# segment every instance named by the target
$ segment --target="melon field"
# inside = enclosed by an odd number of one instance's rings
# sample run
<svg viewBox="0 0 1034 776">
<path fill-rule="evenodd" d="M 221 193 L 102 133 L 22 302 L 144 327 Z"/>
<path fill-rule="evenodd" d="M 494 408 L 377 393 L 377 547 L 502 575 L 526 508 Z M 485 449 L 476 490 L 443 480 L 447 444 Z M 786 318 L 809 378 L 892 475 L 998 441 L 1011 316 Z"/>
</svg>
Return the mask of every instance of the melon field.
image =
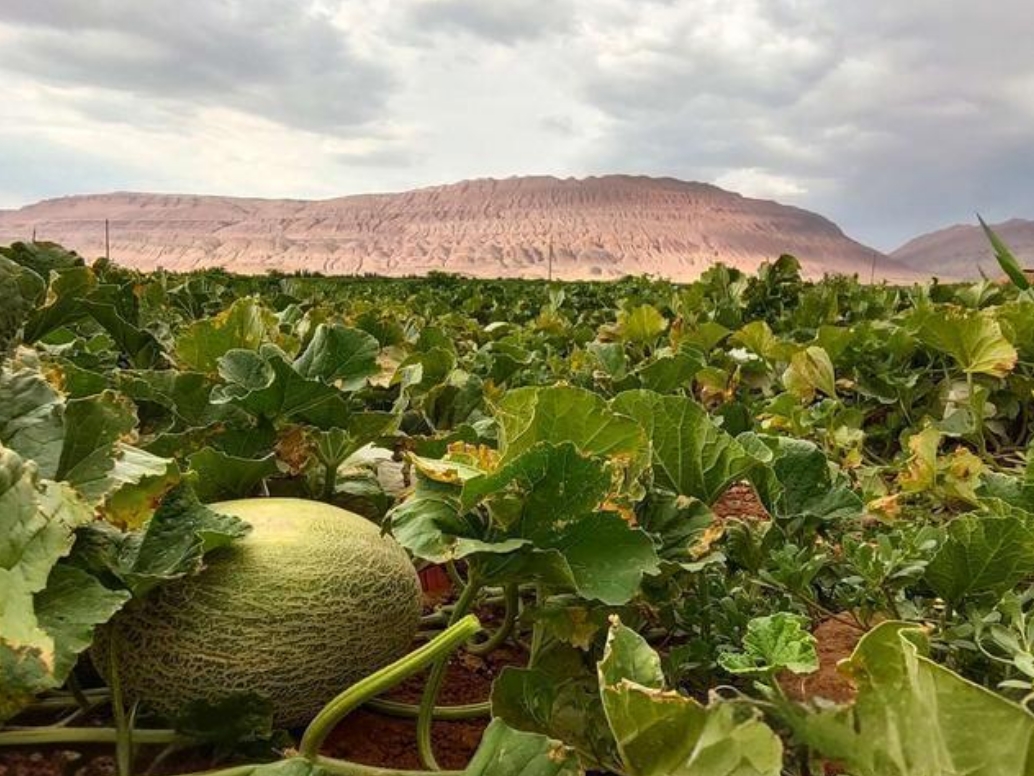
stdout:
<svg viewBox="0 0 1034 776">
<path fill-rule="evenodd" d="M 964 285 L 872 286 L 842 276 L 806 283 L 794 258 L 784 255 L 751 276 L 718 265 L 689 285 L 635 277 L 610 283 L 265 275 L 140 273 L 38 242 L 0 249 L 0 771 L 14 776 L 140 776 L 208 772 L 226 776 L 575 776 L 582 773 L 633 776 L 1034 776 L 1034 299 L 1007 246 L 994 242 L 1006 278 Z"/>
</svg>

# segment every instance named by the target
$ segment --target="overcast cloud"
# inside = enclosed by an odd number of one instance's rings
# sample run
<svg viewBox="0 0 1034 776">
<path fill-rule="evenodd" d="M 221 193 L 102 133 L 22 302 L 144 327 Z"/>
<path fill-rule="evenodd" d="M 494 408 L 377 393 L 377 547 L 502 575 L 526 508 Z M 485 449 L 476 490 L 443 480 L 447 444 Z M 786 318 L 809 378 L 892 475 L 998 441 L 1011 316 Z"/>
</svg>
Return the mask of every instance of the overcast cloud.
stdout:
<svg viewBox="0 0 1034 776">
<path fill-rule="evenodd" d="M 972 218 L 977 209 L 994 220 L 1034 216 L 1034 8 L 1029 0 L 906 0 L 523 0 L 0 0 L 0 208 L 65 194 L 122 189 L 306 197 L 401 189 L 487 175 L 642 173 L 708 181 L 742 192 L 807 207 L 833 218 L 853 237 L 887 250 L 916 234 Z"/>
</svg>

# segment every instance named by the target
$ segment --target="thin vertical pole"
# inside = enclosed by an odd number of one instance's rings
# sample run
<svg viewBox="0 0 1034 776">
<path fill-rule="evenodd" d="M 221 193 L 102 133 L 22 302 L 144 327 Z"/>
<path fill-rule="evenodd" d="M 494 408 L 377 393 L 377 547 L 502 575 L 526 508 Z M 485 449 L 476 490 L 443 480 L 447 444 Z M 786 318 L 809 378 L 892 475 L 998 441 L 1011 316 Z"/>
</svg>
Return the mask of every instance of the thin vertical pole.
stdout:
<svg viewBox="0 0 1034 776">
<path fill-rule="evenodd" d="M 35 226 L 34 225 L 32 232 L 32 242 L 34 243 L 36 242 L 37 230 Z"/>
<path fill-rule="evenodd" d="M 553 278 L 553 260 L 554 258 L 553 241 L 551 237 L 549 244 L 548 257 L 548 279 L 550 283 Z"/>
<path fill-rule="evenodd" d="M 870 275 L 870 285 L 873 285 L 875 281 L 875 269 L 876 267 L 877 255 L 875 251 L 872 254 L 871 270 Z"/>
<path fill-rule="evenodd" d="M 110 261 L 110 241 L 109 224 L 109 220 L 106 218 L 104 222 L 105 234 L 105 256 L 106 260 Z"/>
</svg>

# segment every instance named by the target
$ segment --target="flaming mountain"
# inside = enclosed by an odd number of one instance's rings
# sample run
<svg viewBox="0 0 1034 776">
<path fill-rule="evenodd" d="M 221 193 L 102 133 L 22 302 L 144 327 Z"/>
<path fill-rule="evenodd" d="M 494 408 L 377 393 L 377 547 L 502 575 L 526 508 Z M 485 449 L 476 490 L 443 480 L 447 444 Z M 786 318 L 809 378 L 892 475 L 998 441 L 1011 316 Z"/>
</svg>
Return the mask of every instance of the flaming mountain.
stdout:
<svg viewBox="0 0 1034 776">
<path fill-rule="evenodd" d="M 105 254 L 104 221 L 109 221 L 111 259 L 145 271 L 159 267 L 183 271 L 216 266 L 240 273 L 305 270 L 337 275 L 368 273 L 396 276 L 441 271 L 480 277 L 546 277 L 550 271 L 558 279 L 606 279 L 645 273 L 682 281 L 692 280 L 718 261 L 753 273 L 761 263 L 790 252 L 800 259 L 806 276 L 841 273 L 906 282 L 918 277 L 913 270 L 847 237 L 835 224 L 815 213 L 765 200 L 748 198 L 711 185 L 663 178 L 612 175 L 582 179 L 543 177 L 471 180 L 399 193 L 356 195 L 317 201 L 144 193 L 119 193 L 73 196 L 47 200 L 15 210 L 0 211 L 0 244 L 32 238 L 58 242 L 90 259 Z"/>
</svg>

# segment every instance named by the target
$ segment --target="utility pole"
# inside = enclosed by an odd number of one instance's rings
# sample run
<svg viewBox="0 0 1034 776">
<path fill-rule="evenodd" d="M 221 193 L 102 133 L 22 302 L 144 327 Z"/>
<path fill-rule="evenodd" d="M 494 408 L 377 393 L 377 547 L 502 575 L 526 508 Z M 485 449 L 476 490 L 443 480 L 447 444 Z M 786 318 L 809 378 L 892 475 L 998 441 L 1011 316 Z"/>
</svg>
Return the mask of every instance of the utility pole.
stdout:
<svg viewBox="0 0 1034 776">
<path fill-rule="evenodd" d="M 110 261 L 110 243 L 109 224 L 109 220 L 106 218 L 104 222 L 105 238 L 105 257 L 107 261 Z"/>
<path fill-rule="evenodd" d="M 32 232 L 32 242 L 34 243 L 36 242 L 36 238 L 37 232 L 36 228 L 34 225 Z"/>
<path fill-rule="evenodd" d="M 551 282 L 553 278 L 553 261 L 554 257 L 553 242 L 552 236 L 550 239 L 548 253 L 548 281 Z"/>
<path fill-rule="evenodd" d="M 876 251 L 872 251 L 872 256 L 870 278 L 870 285 L 874 285 L 875 281 L 875 272 L 877 257 Z"/>
</svg>

